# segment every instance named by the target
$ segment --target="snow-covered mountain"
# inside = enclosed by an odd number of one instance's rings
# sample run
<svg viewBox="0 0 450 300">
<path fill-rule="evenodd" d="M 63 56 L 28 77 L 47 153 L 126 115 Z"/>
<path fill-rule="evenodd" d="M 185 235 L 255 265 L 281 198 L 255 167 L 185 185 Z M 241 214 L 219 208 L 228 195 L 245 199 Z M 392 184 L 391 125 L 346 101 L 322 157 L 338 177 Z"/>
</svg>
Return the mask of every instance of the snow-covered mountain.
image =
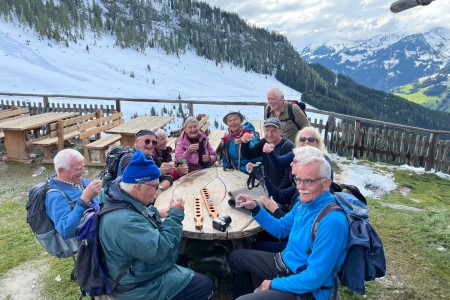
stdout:
<svg viewBox="0 0 450 300">
<path fill-rule="evenodd" d="M 399 33 L 379 36 L 363 41 L 331 41 L 321 45 L 310 45 L 299 51 L 302 58 L 309 62 L 319 63 L 332 70 L 350 77 L 360 84 L 376 89 L 387 91 L 395 87 L 410 83 L 422 77 L 438 73 L 441 69 L 450 64 L 450 29 L 437 28 L 428 32 L 409 35 Z"/>
</svg>

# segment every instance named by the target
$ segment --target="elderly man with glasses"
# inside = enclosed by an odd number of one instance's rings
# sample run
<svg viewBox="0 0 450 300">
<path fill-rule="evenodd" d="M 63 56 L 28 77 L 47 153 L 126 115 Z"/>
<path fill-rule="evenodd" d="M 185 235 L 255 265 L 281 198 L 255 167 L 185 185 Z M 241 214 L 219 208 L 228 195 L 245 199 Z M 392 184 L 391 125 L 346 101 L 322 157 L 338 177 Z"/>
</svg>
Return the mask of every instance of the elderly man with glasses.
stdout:
<svg viewBox="0 0 450 300">
<path fill-rule="evenodd" d="M 173 178 L 169 173 L 174 170 L 175 166 L 171 163 L 161 162 L 153 153 L 154 148 L 157 144 L 157 138 L 154 131 L 145 129 L 138 131 L 135 135 L 135 143 L 134 147 L 133 152 L 140 150 L 148 159 L 153 160 L 158 167 L 160 171 L 161 175 L 160 180 L 158 187 L 159 191 L 163 191 L 169 187 L 173 184 Z M 119 169 L 118 176 L 122 174 L 127 166 L 131 159 L 131 155 L 128 155 L 123 158 L 119 164 Z"/>
<path fill-rule="evenodd" d="M 268 232 L 277 238 L 289 238 L 286 247 L 282 252 L 276 253 L 245 249 L 234 250 L 230 255 L 229 260 L 230 269 L 234 276 L 234 297 L 241 299 L 315 299 L 319 300 L 330 299 L 331 293 L 337 293 L 337 284 L 334 280 L 335 270 L 339 270 L 343 264 L 347 252 L 349 228 L 345 215 L 339 211 L 335 211 L 327 215 L 320 223 L 315 241 L 311 241 L 311 227 L 314 220 L 322 209 L 328 204 L 335 200 L 329 189 L 331 184 L 329 163 L 322 157 L 312 157 L 296 162 L 295 179 L 300 196 L 298 201 L 289 213 L 280 219 L 276 219 L 247 195 L 238 195 L 236 199 L 242 201 L 241 206 L 251 211 L 253 218 Z M 253 294 L 252 275 L 264 280 Z"/>
</svg>

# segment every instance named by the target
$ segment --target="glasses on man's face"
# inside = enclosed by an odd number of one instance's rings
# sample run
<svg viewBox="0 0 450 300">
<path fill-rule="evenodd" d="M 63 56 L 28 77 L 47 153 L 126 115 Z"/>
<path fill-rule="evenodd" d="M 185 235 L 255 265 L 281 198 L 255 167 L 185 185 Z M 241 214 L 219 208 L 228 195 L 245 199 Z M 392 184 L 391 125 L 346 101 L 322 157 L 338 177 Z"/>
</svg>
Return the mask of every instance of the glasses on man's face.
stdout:
<svg viewBox="0 0 450 300">
<path fill-rule="evenodd" d="M 157 141 L 155 140 L 147 139 L 143 141 L 146 143 L 144 144 L 149 145 L 151 142 L 152 144 L 152 145 L 156 146 L 157 145 Z"/>
<path fill-rule="evenodd" d="M 315 179 L 305 179 L 303 180 L 299 178 L 295 177 L 294 179 L 294 183 L 295 181 L 296 185 L 300 185 L 302 183 L 306 186 L 310 186 L 315 182 L 322 179 L 325 179 L 325 177 L 323 177 Z"/>
<path fill-rule="evenodd" d="M 299 140 L 300 142 L 304 142 L 308 141 L 308 142 L 312 143 L 316 141 L 316 138 L 314 137 L 300 137 Z"/>
<path fill-rule="evenodd" d="M 158 189 L 159 185 L 159 183 L 154 184 L 148 183 L 141 183 L 144 185 L 148 185 L 155 188 L 155 190 Z"/>
</svg>

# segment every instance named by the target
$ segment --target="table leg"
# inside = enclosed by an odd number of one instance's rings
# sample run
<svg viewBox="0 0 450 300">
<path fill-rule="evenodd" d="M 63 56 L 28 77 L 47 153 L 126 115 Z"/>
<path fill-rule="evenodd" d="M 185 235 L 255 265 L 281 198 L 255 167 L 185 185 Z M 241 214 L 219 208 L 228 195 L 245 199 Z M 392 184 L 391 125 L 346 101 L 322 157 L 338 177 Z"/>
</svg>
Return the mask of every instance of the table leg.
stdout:
<svg viewBox="0 0 450 300">
<path fill-rule="evenodd" d="M 5 136 L 4 139 L 4 144 L 7 152 L 5 160 L 11 161 L 15 161 L 30 162 L 31 160 L 28 155 L 27 150 L 27 146 L 26 137 L 27 131 L 19 131 L 3 130 Z"/>
</svg>

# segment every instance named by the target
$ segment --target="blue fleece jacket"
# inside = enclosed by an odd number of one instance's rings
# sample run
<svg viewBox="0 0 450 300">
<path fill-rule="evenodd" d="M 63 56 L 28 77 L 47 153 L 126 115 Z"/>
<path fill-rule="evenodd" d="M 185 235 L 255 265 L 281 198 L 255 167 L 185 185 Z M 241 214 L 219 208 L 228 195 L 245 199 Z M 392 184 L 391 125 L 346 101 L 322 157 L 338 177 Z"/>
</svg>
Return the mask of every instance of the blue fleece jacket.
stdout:
<svg viewBox="0 0 450 300">
<path fill-rule="evenodd" d="M 319 224 L 316 237 L 313 245 L 310 234 L 312 223 L 318 214 L 327 204 L 333 202 L 334 198 L 331 193 L 327 191 L 309 203 L 296 203 L 292 210 L 281 219 L 276 219 L 265 210 L 258 207 L 253 210 L 254 218 L 264 229 L 277 238 L 284 238 L 289 236 L 289 240 L 285 249 L 282 253 L 282 257 L 285 263 L 295 274 L 287 277 L 273 279 L 270 289 L 292 292 L 300 294 L 312 292 L 317 300 L 329 299 L 332 289 L 323 289 L 319 287 L 333 287 L 334 269 L 340 269 L 344 261 L 347 252 L 349 228 L 345 215 L 339 211 L 330 212 Z M 308 249 L 312 249 L 312 253 L 308 255 Z"/>
<path fill-rule="evenodd" d="M 69 239 L 75 237 L 76 229 L 80 222 L 82 216 L 84 212 L 88 207 L 83 200 L 79 199 L 84 191 L 74 188 L 72 185 L 56 180 L 56 176 L 50 177 L 50 188 L 60 190 L 64 192 L 64 194 L 57 191 L 48 191 L 45 203 L 47 214 L 54 224 L 57 232 L 65 239 Z M 91 182 L 87 179 L 82 179 L 83 186 L 85 187 Z M 66 197 L 66 196 L 76 204 L 72 209 Z M 94 203 L 98 203 L 98 199 L 96 197 L 91 201 Z"/>
</svg>

